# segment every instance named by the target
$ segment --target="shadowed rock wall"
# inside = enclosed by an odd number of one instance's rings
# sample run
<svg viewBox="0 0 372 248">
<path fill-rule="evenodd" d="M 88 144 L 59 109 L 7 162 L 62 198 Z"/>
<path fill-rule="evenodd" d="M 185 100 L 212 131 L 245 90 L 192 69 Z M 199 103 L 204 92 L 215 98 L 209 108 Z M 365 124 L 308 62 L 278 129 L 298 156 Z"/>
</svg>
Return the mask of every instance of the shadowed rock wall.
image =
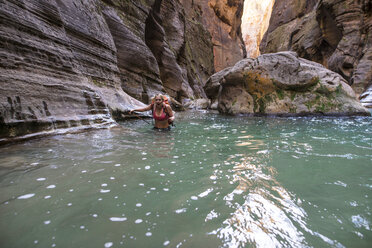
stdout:
<svg viewBox="0 0 372 248">
<path fill-rule="evenodd" d="M 243 1 L 214 1 L 210 6 L 208 1 L 158 0 L 126 1 L 110 0 L 5 0 L 0 3 L 0 144 L 17 137 L 26 137 L 59 132 L 114 125 L 114 119 L 121 119 L 127 110 L 148 103 L 150 97 L 159 92 L 165 92 L 175 99 L 181 101 L 185 99 L 206 97 L 203 87 L 206 80 L 215 70 L 215 65 L 231 65 L 243 57 L 243 50 L 238 50 L 231 59 L 227 51 L 223 62 L 217 64 L 215 57 L 216 50 L 213 41 L 220 39 L 215 37 L 230 37 L 227 42 L 220 42 L 220 49 L 228 51 L 232 47 L 239 47 L 241 43 L 239 36 L 240 5 Z M 228 28 L 219 29 L 218 36 L 208 24 L 211 12 L 220 23 L 229 22 Z M 223 11 L 216 11 L 217 5 L 223 7 Z"/>
<path fill-rule="evenodd" d="M 371 1 L 365 0 L 360 1 L 346 0 L 317 0 L 307 1 L 289 0 L 277 0 L 274 5 L 269 27 L 261 44 L 260 49 L 262 53 L 268 53 L 289 50 L 295 51 L 302 57 L 320 63 L 343 76 L 353 88 L 360 97 L 362 103 L 366 106 L 372 107 L 372 12 L 372 5 Z"/>
</svg>

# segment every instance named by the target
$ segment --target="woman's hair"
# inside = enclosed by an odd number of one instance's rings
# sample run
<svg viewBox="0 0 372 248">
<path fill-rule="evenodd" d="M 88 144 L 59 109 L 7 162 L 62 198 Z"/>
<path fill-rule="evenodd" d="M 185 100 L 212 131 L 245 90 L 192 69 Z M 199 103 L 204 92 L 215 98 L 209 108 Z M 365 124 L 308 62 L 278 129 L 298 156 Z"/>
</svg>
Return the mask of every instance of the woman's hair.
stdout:
<svg viewBox="0 0 372 248">
<path fill-rule="evenodd" d="M 159 97 L 162 99 L 163 102 L 165 100 L 163 95 L 161 94 L 156 94 L 152 99 L 152 101 L 155 101 L 156 98 Z"/>
<path fill-rule="evenodd" d="M 160 97 L 165 104 L 169 105 L 168 97 L 164 95 L 160 94 L 157 94 L 152 98 L 151 103 L 155 103 L 155 99 L 158 97 Z"/>
</svg>

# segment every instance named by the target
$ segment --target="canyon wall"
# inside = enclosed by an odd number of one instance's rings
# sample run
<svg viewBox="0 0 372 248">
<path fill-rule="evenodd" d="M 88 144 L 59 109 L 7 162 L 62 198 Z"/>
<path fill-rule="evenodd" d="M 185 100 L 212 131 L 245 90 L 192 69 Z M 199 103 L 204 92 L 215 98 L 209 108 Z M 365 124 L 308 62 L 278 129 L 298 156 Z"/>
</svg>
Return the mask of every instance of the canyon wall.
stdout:
<svg viewBox="0 0 372 248">
<path fill-rule="evenodd" d="M 242 12 L 243 0 L 212 0 L 208 1 L 164 0 L 121 1 L 115 0 L 5 0 L 0 3 L 0 144 L 19 138 L 24 138 L 51 133 L 114 125 L 115 121 L 126 117 L 126 111 L 149 102 L 149 98 L 156 93 L 164 92 L 181 102 L 185 99 L 206 97 L 203 87 L 207 78 L 216 71 L 232 65 L 245 56 L 240 30 L 240 19 Z"/>
<path fill-rule="evenodd" d="M 247 56 L 245 57 L 251 58 L 255 58 L 260 55 L 259 46 L 264 35 L 268 28 L 272 10 L 275 0 L 252 0 L 244 2 L 244 10 L 242 18 L 242 22 L 241 26 L 242 32 L 242 36 L 245 44 Z"/>
<path fill-rule="evenodd" d="M 260 46 L 261 53 L 269 53 L 288 50 L 295 51 L 302 57 L 322 64 L 328 68 L 342 75 L 354 89 L 364 106 L 372 107 L 372 1 L 364 0 L 359 1 L 347 0 L 313 0 L 309 1 L 301 0 L 277 0 L 274 5 L 269 27 Z"/>
</svg>

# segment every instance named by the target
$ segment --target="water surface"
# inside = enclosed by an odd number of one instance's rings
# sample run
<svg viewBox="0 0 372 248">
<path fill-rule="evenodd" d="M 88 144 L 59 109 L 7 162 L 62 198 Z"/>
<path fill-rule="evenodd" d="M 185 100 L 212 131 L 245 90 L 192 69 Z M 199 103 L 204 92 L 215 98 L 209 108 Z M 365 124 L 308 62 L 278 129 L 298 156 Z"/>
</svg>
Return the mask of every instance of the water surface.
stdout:
<svg viewBox="0 0 372 248">
<path fill-rule="evenodd" d="M 170 132 L 152 131 L 150 125 L 140 120 L 122 123 L 123 127 L 40 139 L 0 148 L 0 247 L 6 247 L 355 247 L 370 247 L 372 240 L 371 212 L 372 202 L 372 130 L 370 117 L 342 118 L 270 118 L 226 117 L 204 112 L 178 113 L 176 127 Z"/>
</svg>

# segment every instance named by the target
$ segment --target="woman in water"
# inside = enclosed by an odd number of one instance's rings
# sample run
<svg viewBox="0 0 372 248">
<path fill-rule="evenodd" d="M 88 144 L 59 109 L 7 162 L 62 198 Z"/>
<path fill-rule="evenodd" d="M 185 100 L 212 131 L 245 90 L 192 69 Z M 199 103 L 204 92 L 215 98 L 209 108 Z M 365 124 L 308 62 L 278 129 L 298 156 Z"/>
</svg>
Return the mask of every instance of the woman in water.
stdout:
<svg viewBox="0 0 372 248">
<path fill-rule="evenodd" d="M 131 115 L 134 111 L 138 112 L 142 112 L 152 110 L 153 117 L 155 121 L 154 129 L 163 130 L 170 130 L 170 126 L 169 126 L 174 120 L 174 115 L 170 105 L 165 102 L 166 98 L 162 95 L 161 94 L 157 94 L 153 99 L 152 103 L 146 107 L 145 108 L 135 109 L 129 112 Z"/>
</svg>

